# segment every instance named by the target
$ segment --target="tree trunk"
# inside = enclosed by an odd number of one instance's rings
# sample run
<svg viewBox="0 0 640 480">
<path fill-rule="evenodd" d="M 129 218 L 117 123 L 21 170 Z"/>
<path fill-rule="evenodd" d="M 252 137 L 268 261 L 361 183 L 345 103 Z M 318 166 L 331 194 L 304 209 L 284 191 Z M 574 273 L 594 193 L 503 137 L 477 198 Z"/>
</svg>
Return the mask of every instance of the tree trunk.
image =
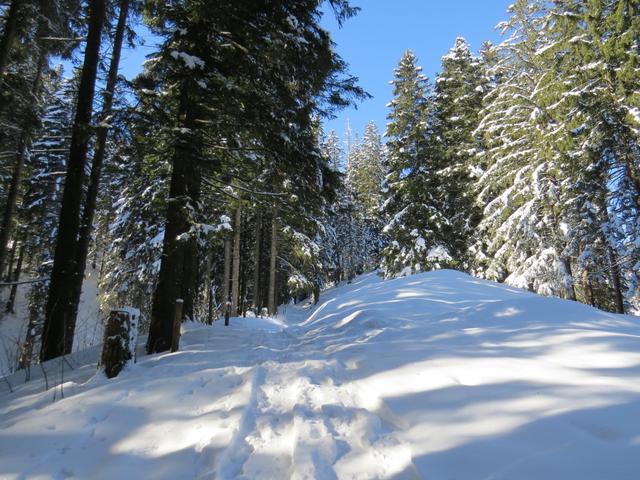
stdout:
<svg viewBox="0 0 640 480">
<path fill-rule="evenodd" d="M 182 314 L 183 321 L 195 319 L 195 309 L 198 287 L 198 278 L 199 274 L 198 263 L 198 247 L 196 239 L 191 237 L 186 240 L 183 268 L 182 297 L 184 298 Z"/>
<path fill-rule="evenodd" d="M 10 53 L 15 41 L 18 28 L 18 21 L 21 7 L 24 3 L 24 0 L 13 0 L 9 9 L 7 19 L 5 23 L 4 30 L 2 37 L 0 40 L 0 79 L 4 75 L 8 62 Z"/>
<path fill-rule="evenodd" d="M 209 269 L 207 273 L 207 324 L 212 325 L 214 318 L 214 309 L 215 301 L 213 284 L 213 280 L 211 277 L 211 265 L 209 262 Z"/>
<path fill-rule="evenodd" d="M 277 211 L 274 207 L 271 229 L 270 265 L 269 277 L 268 300 L 268 311 L 270 315 L 275 315 L 277 307 L 276 294 L 276 280 L 277 258 L 278 225 Z"/>
<path fill-rule="evenodd" d="M 175 352 L 179 350 L 180 330 L 181 323 L 184 317 L 183 310 L 183 299 L 176 299 L 174 308 L 172 328 L 173 330 L 172 336 L 171 353 Z"/>
<path fill-rule="evenodd" d="M 583 287 L 585 291 L 585 302 L 591 306 L 596 306 L 594 296 L 593 288 L 590 276 L 588 270 L 584 269 L 582 276 Z"/>
<path fill-rule="evenodd" d="M 76 273 L 76 258 L 77 238 L 79 230 L 84 173 L 91 130 L 90 126 L 102 31 L 105 15 L 105 0 L 93 0 L 90 4 L 89 26 L 84 61 L 78 93 L 76 113 L 72 133 L 69 158 L 60 212 L 57 238 L 46 310 L 41 351 L 41 362 L 71 352 L 75 327 L 73 311 L 71 287 Z"/>
<path fill-rule="evenodd" d="M 231 294 L 231 315 L 235 317 L 238 313 L 239 307 L 239 296 L 240 264 L 241 232 L 242 225 L 241 227 L 242 212 L 241 207 L 239 204 L 235 213 L 234 228 L 232 269 Z"/>
<path fill-rule="evenodd" d="M 86 197 L 80 225 L 76 255 L 75 274 L 73 278 L 71 308 L 72 320 L 75 324 L 79 305 L 90 243 L 94 216 L 99 189 L 100 180 L 105 153 L 108 129 L 104 124 L 111 113 L 117 78 L 121 52 L 129 9 L 129 0 L 121 0 L 118 20 L 108 75 L 104 93 L 104 99 L 100 119 L 100 125 L 97 129 L 95 147 Z"/>
<path fill-rule="evenodd" d="M 16 157 L 8 192 L 0 230 L 0 272 L 4 271 L 7 251 L 7 245 L 11 235 L 13 219 L 16 204 L 24 166 L 31 144 L 31 138 L 33 126 L 30 122 L 23 126 L 18 146 L 18 153 Z M 36 74 L 31 90 L 32 96 L 37 96 L 41 86 L 43 72 L 46 65 L 47 57 L 42 51 L 39 58 Z"/>
<path fill-rule="evenodd" d="M 252 306 L 256 315 L 258 315 L 261 307 L 260 294 L 260 279 L 261 251 L 262 229 L 262 214 L 260 208 L 258 207 L 256 218 L 256 236 L 254 254 L 253 298 L 252 302 Z"/>
<path fill-rule="evenodd" d="M 17 263 L 15 269 L 13 276 L 13 281 L 18 282 L 21 274 L 25 247 L 24 242 L 20 246 Z M 14 313 L 14 309 L 17 292 L 18 285 L 14 283 L 11 288 L 10 294 L 6 306 L 6 313 Z"/>
<path fill-rule="evenodd" d="M 225 306 L 230 299 L 230 285 L 231 267 L 232 245 L 231 239 L 227 233 L 224 239 L 224 260 L 223 273 L 221 295 L 221 305 L 225 308 Z"/>
<path fill-rule="evenodd" d="M 6 275 L 4 275 L 6 282 L 11 282 L 12 280 L 13 265 L 15 258 L 17 244 L 18 243 L 14 241 L 10 250 L 9 258 L 6 267 Z"/>
<path fill-rule="evenodd" d="M 149 354 L 169 350 L 174 343 L 173 320 L 176 301 L 182 299 L 185 305 L 193 305 L 193 297 L 197 271 L 193 267 L 194 257 L 197 257 L 197 246 L 193 237 L 190 233 L 192 213 L 196 211 L 199 198 L 201 171 L 198 162 L 198 147 L 190 135 L 177 139 L 174 149 L 173 167 L 171 179 L 162 257 L 158 281 L 154 295 L 149 334 L 146 349 Z M 189 94 L 189 85 L 185 82 L 182 87 L 182 91 L 178 116 L 184 129 L 188 132 L 196 131 L 194 106 Z"/>
<path fill-rule="evenodd" d="M 620 273 L 619 268 L 617 264 L 617 259 L 613 250 L 611 247 L 607 247 L 610 266 L 610 276 L 614 293 L 615 305 L 616 313 L 624 314 L 624 304 L 621 284 Z"/>
<path fill-rule="evenodd" d="M 567 299 L 575 301 L 576 299 L 575 288 L 575 284 L 571 267 L 570 262 L 567 258 L 561 257 L 560 256 L 559 260 L 563 267 L 566 273 L 570 280 L 570 282 L 568 285 L 563 282 L 563 284 L 565 291 L 565 296 Z"/>
</svg>

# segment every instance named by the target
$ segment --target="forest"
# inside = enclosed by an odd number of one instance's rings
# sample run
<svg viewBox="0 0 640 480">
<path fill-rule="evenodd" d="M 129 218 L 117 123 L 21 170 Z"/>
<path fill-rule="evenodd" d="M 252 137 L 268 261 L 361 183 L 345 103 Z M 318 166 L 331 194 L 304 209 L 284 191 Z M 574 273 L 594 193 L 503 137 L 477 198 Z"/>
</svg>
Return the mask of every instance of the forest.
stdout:
<svg viewBox="0 0 640 480">
<path fill-rule="evenodd" d="M 0 44 L 0 270 L 4 317 L 13 312 L 19 289 L 28 300 L 12 370 L 71 353 L 85 274 L 91 268 L 98 276 L 98 300 L 102 314 L 126 305 L 140 309 L 147 354 L 167 351 L 173 342 L 176 304 L 180 302 L 182 319 L 210 324 L 224 316 L 274 316 L 280 305 L 305 299 L 317 304 L 324 290 L 374 270 L 387 279 L 438 269 L 453 269 L 541 294 L 577 301 L 609 312 L 640 314 L 640 2 L 636 0 L 515 0 L 500 26 L 502 42 L 486 42 L 476 53 L 464 38 L 454 38 L 435 78 L 426 78 L 413 51 L 407 49 L 390 78 L 394 87 L 385 127 L 369 122 L 361 138 L 348 131 L 346 145 L 336 131 L 325 131 L 322 121 L 368 97 L 320 21 L 327 14 L 343 24 L 360 11 L 347 0 L 170 0 L 4 0 Z M 140 46 L 142 29 L 158 39 L 139 75 L 129 80 L 119 74 L 122 48 Z"/>
</svg>

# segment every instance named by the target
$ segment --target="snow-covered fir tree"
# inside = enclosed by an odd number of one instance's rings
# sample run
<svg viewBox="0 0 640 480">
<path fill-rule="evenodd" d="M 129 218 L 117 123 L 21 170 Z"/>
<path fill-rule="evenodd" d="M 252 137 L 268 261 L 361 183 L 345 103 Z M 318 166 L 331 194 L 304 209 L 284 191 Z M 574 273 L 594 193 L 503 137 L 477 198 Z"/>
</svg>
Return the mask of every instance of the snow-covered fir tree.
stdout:
<svg viewBox="0 0 640 480">
<path fill-rule="evenodd" d="M 390 104 L 386 134 L 387 160 L 384 190 L 385 196 L 383 212 L 390 219 L 384 229 L 389 241 L 384 251 L 383 266 L 387 277 L 450 265 L 453 259 L 446 245 L 450 225 L 442 204 L 443 192 L 437 177 L 437 166 L 432 155 L 433 130 L 433 112 L 430 98 L 432 94 L 431 87 L 419 66 L 413 52 L 407 50 L 400 61 L 393 81 L 394 97 Z"/>
<path fill-rule="evenodd" d="M 474 177 L 478 172 L 476 155 L 482 150 L 481 139 L 474 134 L 478 125 L 483 96 L 487 87 L 481 60 L 472 55 L 469 44 L 462 38 L 457 38 L 451 50 L 442 59 L 442 68 L 435 81 L 433 101 L 434 158 L 438 169 L 436 173 L 443 196 L 442 201 L 451 230 L 447 243 L 448 251 L 459 267 L 464 268 L 469 264 L 467 254 L 479 216 L 475 203 L 473 184 Z"/>
<path fill-rule="evenodd" d="M 550 40 L 541 33 L 546 13 L 544 2 L 517 1 L 511 8 L 512 17 L 500 26 L 508 36 L 495 50 L 495 63 L 488 74 L 496 80 L 496 85 L 485 97 L 479 128 L 476 133 L 483 136 L 486 148 L 478 153 L 478 161 L 483 171 L 478 181 L 478 201 L 484 212 L 479 227 L 479 238 L 474 248 L 477 274 L 546 294 L 573 297 L 573 279 L 564 250 L 566 243 L 566 232 L 556 210 L 559 200 L 557 171 L 558 153 L 553 144 L 555 138 L 562 133 L 545 108 L 552 97 L 544 87 L 544 80 L 550 76 L 539 55 L 549 44 Z"/>
</svg>

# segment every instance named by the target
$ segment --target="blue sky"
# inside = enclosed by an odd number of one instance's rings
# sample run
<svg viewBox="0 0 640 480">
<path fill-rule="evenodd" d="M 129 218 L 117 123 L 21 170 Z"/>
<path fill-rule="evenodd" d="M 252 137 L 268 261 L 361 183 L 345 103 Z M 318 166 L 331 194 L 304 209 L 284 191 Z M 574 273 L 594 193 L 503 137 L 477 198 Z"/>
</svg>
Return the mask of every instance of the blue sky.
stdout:
<svg viewBox="0 0 640 480">
<path fill-rule="evenodd" d="M 349 20 L 339 29 L 335 21 L 327 14 L 323 20 L 323 25 L 330 31 L 337 46 L 337 51 L 350 65 L 350 73 L 360 78 L 360 85 L 374 97 L 360 104 L 357 110 L 351 109 L 342 111 L 335 120 L 325 122 L 325 131 L 333 129 L 343 136 L 348 118 L 354 133 L 361 133 L 370 120 L 375 120 L 382 134 L 386 125 L 387 103 L 392 99 L 392 88 L 388 83 L 393 77 L 393 72 L 404 51 L 409 47 L 416 55 L 425 75 L 432 79 L 439 69 L 441 57 L 446 54 L 453 44 L 456 37 L 461 36 L 469 41 L 475 52 L 486 39 L 499 43 L 500 35 L 494 28 L 497 23 L 507 18 L 506 9 L 514 0 L 352 0 L 352 4 L 362 9 L 357 16 Z"/>
</svg>

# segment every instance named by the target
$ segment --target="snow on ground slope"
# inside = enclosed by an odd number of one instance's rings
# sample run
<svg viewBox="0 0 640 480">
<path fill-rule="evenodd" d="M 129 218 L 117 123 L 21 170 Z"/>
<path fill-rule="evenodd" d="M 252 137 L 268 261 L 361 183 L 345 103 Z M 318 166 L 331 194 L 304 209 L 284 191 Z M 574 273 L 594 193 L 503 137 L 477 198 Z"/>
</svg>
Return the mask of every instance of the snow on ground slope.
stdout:
<svg viewBox="0 0 640 480">
<path fill-rule="evenodd" d="M 574 302 L 545 298 L 447 270 L 383 282 L 372 274 L 360 277 L 352 284 L 327 292 L 317 307 L 289 306 L 279 319 L 232 319 L 232 327 L 188 325 L 179 352 L 145 357 L 115 380 L 106 380 L 81 368 L 65 386 L 66 398 L 52 402 L 52 392 L 34 392 L 33 386 L 0 396 L 0 478 L 313 478 L 542 479 L 637 479 L 640 471 L 640 329 L 635 318 L 604 313 Z"/>
</svg>

